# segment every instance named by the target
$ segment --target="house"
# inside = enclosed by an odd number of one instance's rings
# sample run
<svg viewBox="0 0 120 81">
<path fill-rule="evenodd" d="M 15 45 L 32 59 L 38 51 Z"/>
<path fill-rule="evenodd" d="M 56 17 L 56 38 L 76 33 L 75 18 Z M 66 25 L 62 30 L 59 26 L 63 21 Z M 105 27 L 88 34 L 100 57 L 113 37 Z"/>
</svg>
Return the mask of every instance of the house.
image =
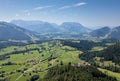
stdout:
<svg viewBox="0 0 120 81">
<path fill-rule="evenodd" d="M 87 62 L 80 62 L 76 64 L 72 64 L 72 66 L 77 66 L 78 67 L 85 66 L 89 66 L 91 65 Z"/>
</svg>

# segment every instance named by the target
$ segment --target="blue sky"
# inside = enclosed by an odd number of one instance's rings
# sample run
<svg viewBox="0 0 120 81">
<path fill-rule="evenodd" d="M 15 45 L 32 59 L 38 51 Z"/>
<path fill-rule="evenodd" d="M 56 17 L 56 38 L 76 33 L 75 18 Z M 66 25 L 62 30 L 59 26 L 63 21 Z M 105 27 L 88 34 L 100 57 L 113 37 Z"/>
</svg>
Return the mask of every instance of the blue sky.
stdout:
<svg viewBox="0 0 120 81">
<path fill-rule="evenodd" d="M 15 20 L 19 19 L 28 20 L 39 20 L 44 21 L 51 22 L 55 23 L 60 24 L 63 22 L 78 22 L 84 25 L 85 26 L 93 27 L 98 26 L 116 26 L 120 25 L 120 0 L 0 0 L 0 20 L 3 21 L 10 21 L 15 19 Z"/>
</svg>

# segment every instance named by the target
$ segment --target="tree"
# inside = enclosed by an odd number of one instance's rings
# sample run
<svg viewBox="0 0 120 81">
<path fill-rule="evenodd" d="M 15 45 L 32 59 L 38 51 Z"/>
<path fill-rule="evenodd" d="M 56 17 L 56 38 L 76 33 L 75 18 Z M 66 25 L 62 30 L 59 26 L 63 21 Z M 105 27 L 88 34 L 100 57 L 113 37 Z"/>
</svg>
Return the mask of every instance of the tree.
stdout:
<svg viewBox="0 0 120 81">
<path fill-rule="evenodd" d="M 62 62 L 61 60 L 60 65 L 63 65 L 63 61 Z"/>
<path fill-rule="evenodd" d="M 39 75 L 33 75 L 30 79 L 30 81 L 35 81 L 39 79 Z"/>
</svg>

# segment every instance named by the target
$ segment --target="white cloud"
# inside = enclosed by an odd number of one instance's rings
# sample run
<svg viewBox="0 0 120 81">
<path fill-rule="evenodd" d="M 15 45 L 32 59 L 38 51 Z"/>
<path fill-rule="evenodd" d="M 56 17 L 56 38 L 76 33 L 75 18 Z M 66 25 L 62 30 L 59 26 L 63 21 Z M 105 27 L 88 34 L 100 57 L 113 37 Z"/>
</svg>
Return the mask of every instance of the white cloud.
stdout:
<svg viewBox="0 0 120 81">
<path fill-rule="evenodd" d="M 72 6 L 77 7 L 82 6 L 88 4 L 84 2 L 80 2 L 80 3 L 75 4 Z"/>
<path fill-rule="evenodd" d="M 40 6 L 33 9 L 34 10 L 40 10 L 52 7 L 54 6 Z"/>
<path fill-rule="evenodd" d="M 58 9 L 66 9 L 75 7 L 79 7 L 87 4 L 86 2 L 80 2 L 72 5 L 66 6 L 64 6 Z"/>
<path fill-rule="evenodd" d="M 64 6 L 62 7 L 58 9 L 64 9 L 71 8 L 71 6 Z"/>
<path fill-rule="evenodd" d="M 18 15 L 21 14 L 27 16 L 31 16 L 31 12 L 44 9 L 49 8 L 55 6 L 53 5 L 48 6 L 50 5 L 46 6 L 40 6 L 35 8 L 23 10 L 21 10 L 21 13 L 17 14 L 15 14 L 16 17 L 20 16 Z M 47 15 L 47 13 L 45 12 L 41 14 Z"/>
<path fill-rule="evenodd" d="M 46 8 L 44 7 L 38 7 L 34 8 L 34 10 L 40 10 Z"/>
</svg>

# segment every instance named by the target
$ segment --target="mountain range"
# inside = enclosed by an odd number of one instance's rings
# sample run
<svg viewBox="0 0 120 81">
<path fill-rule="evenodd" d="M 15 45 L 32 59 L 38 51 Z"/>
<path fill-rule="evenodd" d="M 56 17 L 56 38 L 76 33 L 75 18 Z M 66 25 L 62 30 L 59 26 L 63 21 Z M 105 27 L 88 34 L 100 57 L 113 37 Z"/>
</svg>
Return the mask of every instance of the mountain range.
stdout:
<svg viewBox="0 0 120 81">
<path fill-rule="evenodd" d="M 90 29 L 81 25 L 80 23 L 72 22 L 65 22 L 60 25 L 58 25 L 54 23 L 45 22 L 41 21 L 30 21 L 18 20 L 14 20 L 10 22 L 14 24 L 15 24 L 21 27 L 35 32 L 40 33 L 47 33 L 45 32 L 50 33 L 83 33 L 84 32 L 85 33 L 90 31 Z"/>
<path fill-rule="evenodd" d="M 30 31 L 22 28 L 16 25 L 10 23 L 4 22 L 0 22 L 0 40 L 4 41 L 5 40 L 31 40 L 34 36 L 33 32 Z"/>
<path fill-rule="evenodd" d="M 58 25 L 54 23 L 45 22 L 41 21 L 28 21 L 18 20 L 14 20 L 9 23 L 5 22 L 0 22 L 0 40 L 28 40 L 37 39 L 35 38 L 40 39 L 40 36 L 51 38 L 75 38 L 84 39 L 95 38 L 99 39 L 100 38 L 105 39 L 107 38 L 120 39 L 120 26 L 112 28 L 108 27 L 102 27 L 98 29 L 94 30 L 90 29 L 86 27 L 85 27 L 79 23 L 75 22 L 65 22 L 60 25 Z"/>
</svg>

